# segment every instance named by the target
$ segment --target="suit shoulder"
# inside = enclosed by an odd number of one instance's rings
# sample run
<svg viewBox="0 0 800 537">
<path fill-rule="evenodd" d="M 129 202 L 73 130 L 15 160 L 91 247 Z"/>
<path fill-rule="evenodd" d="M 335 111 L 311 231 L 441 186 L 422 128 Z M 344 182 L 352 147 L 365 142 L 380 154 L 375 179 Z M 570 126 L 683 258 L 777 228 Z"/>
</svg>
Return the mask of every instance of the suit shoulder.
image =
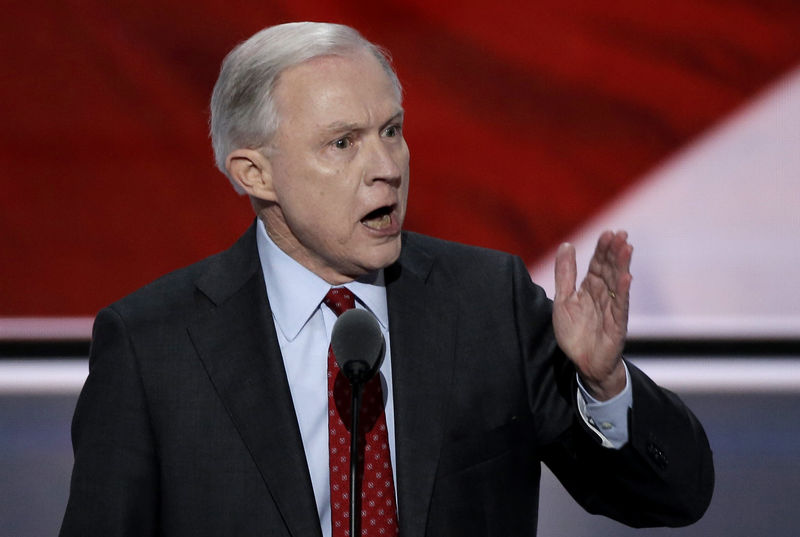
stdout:
<svg viewBox="0 0 800 537">
<path fill-rule="evenodd" d="M 406 232 L 404 238 L 404 248 L 429 255 L 437 261 L 447 264 L 453 263 L 464 266 L 487 265 L 506 265 L 521 261 L 518 256 L 505 252 L 488 248 L 465 244 L 433 237 L 412 232 Z"/>
<path fill-rule="evenodd" d="M 197 309 L 198 304 L 209 304 L 231 294 L 251 276 L 260 265 L 257 256 L 254 225 L 230 247 L 230 248 L 187 266 L 168 273 L 112 304 L 110 308 L 124 317 L 131 319 L 145 319 L 156 322 L 179 318 Z"/>
<path fill-rule="evenodd" d="M 111 308 L 121 313 L 145 311 L 151 316 L 158 317 L 165 315 L 179 315 L 182 309 L 196 304 L 199 298 L 198 294 L 209 296 L 212 302 L 230 294 L 260 267 L 256 247 L 255 228 L 253 224 L 230 248 L 197 262 L 164 275 L 111 305 Z"/>
<path fill-rule="evenodd" d="M 113 303 L 109 307 L 124 316 L 138 313 L 150 316 L 159 315 L 167 315 L 179 308 L 182 303 L 190 301 L 195 291 L 195 282 L 219 254 L 210 257 L 173 271 L 162 276 Z"/>
</svg>

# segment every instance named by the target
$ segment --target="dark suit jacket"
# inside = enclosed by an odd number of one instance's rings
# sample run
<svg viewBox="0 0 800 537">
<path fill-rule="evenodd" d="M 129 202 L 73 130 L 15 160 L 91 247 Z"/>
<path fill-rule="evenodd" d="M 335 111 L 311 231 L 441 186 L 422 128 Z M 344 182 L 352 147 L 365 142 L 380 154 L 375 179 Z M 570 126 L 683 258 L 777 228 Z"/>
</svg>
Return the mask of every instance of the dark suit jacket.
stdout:
<svg viewBox="0 0 800 537">
<path fill-rule="evenodd" d="M 506 254 L 455 244 L 407 233 L 399 261 L 386 270 L 395 404 L 397 484 L 401 536 L 535 536 L 541 460 L 545 461 L 584 507 L 634 525 L 681 525 L 697 520 L 707 507 L 713 486 L 711 454 L 701 425 L 674 395 L 659 388 L 632 365 L 634 407 L 630 415 L 630 443 L 620 451 L 603 449 L 577 416 L 574 368 L 557 348 L 551 330 L 551 303 L 531 281 L 522 261 Z M 320 529 L 308 471 L 256 250 L 253 226 L 231 249 L 156 281 L 99 313 L 95 323 L 88 378 L 77 405 L 73 425 L 75 465 L 61 536 L 276 536 L 319 537 Z"/>
</svg>

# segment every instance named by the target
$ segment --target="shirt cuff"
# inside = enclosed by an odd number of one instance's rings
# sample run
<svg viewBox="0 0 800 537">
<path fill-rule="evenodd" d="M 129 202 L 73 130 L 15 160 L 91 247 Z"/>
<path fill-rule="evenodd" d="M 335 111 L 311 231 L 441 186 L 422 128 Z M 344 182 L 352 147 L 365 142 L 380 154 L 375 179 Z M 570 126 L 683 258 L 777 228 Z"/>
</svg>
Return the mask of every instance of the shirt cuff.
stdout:
<svg viewBox="0 0 800 537">
<path fill-rule="evenodd" d="M 586 424 L 600 439 L 604 448 L 619 449 L 627 443 L 629 438 L 628 429 L 628 409 L 632 407 L 632 392 L 630 376 L 627 367 L 623 361 L 626 377 L 626 383 L 622 392 L 607 401 L 599 401 L 592 397 L 582 384 L 578 375 L 578 386 L 577 401 L 579 413 Z"/>
</svg>

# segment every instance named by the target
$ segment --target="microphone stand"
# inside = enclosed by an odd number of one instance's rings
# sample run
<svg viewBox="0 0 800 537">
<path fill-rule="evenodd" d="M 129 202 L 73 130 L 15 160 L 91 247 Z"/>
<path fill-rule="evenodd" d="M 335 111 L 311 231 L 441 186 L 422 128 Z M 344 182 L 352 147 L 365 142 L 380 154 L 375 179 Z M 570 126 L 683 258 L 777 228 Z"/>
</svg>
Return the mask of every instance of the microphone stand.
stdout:
<svg viewBox="0 0 800 537">
<path fill-rule="evenodd" d="M 360 524 L 357 524 L 357 515 L 360 523 L 360 493 L 357 497 L 357 473 L 359 426 L 359 417 L 363 382 L 351 382 L 352 400 L 351 439 L 350 452 L 350 537 L 360 537 Z"/>
<path fill-rule="evenodd" d="M 385 341 L 377 321 L 373 315 L 365 310 L 353 308 L 342 313 L 334 325 L 331 341 L 331 348 L 342 373 L 350 383 L 352 393 L 351 410 L 350 477 L 350 537 L 361 537 L 361 511 L 360 507 L 361 495 L 357 487 L 359 420 L 362 392 L 365 385 L 378 371 L 385 352 Z"/>
</svg>

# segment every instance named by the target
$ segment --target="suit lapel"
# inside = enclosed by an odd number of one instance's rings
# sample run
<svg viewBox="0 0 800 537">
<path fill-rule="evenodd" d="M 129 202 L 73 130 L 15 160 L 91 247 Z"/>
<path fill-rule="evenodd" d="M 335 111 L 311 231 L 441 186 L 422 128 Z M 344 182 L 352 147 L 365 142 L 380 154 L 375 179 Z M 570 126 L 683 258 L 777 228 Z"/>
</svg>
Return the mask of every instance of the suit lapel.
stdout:
<svg viewBox="0 0 800 537">
<path fill-rule="evenodd" d="M 410 537 L 423 536 L 442 443 L 442 426 L 454 362 L 453 345 L 457 311 L 452 305 L 450 293 L 429 281 L 433 258 L 406 241 L 400 261 L 387 270 L 387 293 L 389 309 L 395 417 L 395 426 L 400 535 Z"/>
<path fill-rule="evenodd" d="M 189 332 L 201 361 L 261 474 L 291 535 L 298 537 L 321 537 L 319 521 L 299 430 L 257 255 L 255 230 L 253 226 L 235 245 L 212 261 L 208 270 L 196 283 L 199 290 L 213 305 L 190 324 Z M 392 355 L 397 472 L 401 536 L 410 537 L 423 536 L 443 438 L 442 428 L 454 362 L 454 342 L 457 311 L 452 305 L 451 292 L 429 281 L 434 259 L 430 255 L 406 241 L 401 259 L 387 270 L 387 287 Z"/>
<path fill-rule="evenodd" d="M 209 269 L 197 283 L 198 288 L 214 305 L 190 326 L 189 332 L 201 360 L 214 386 L 258 468 L 291 535 L 298 537 L 321 537 L 319 521 L 300 434 L 270 310 L 256 249 L 255 230 L 253 226 L 231 249 L 211 261 Z"/>
</svg>

